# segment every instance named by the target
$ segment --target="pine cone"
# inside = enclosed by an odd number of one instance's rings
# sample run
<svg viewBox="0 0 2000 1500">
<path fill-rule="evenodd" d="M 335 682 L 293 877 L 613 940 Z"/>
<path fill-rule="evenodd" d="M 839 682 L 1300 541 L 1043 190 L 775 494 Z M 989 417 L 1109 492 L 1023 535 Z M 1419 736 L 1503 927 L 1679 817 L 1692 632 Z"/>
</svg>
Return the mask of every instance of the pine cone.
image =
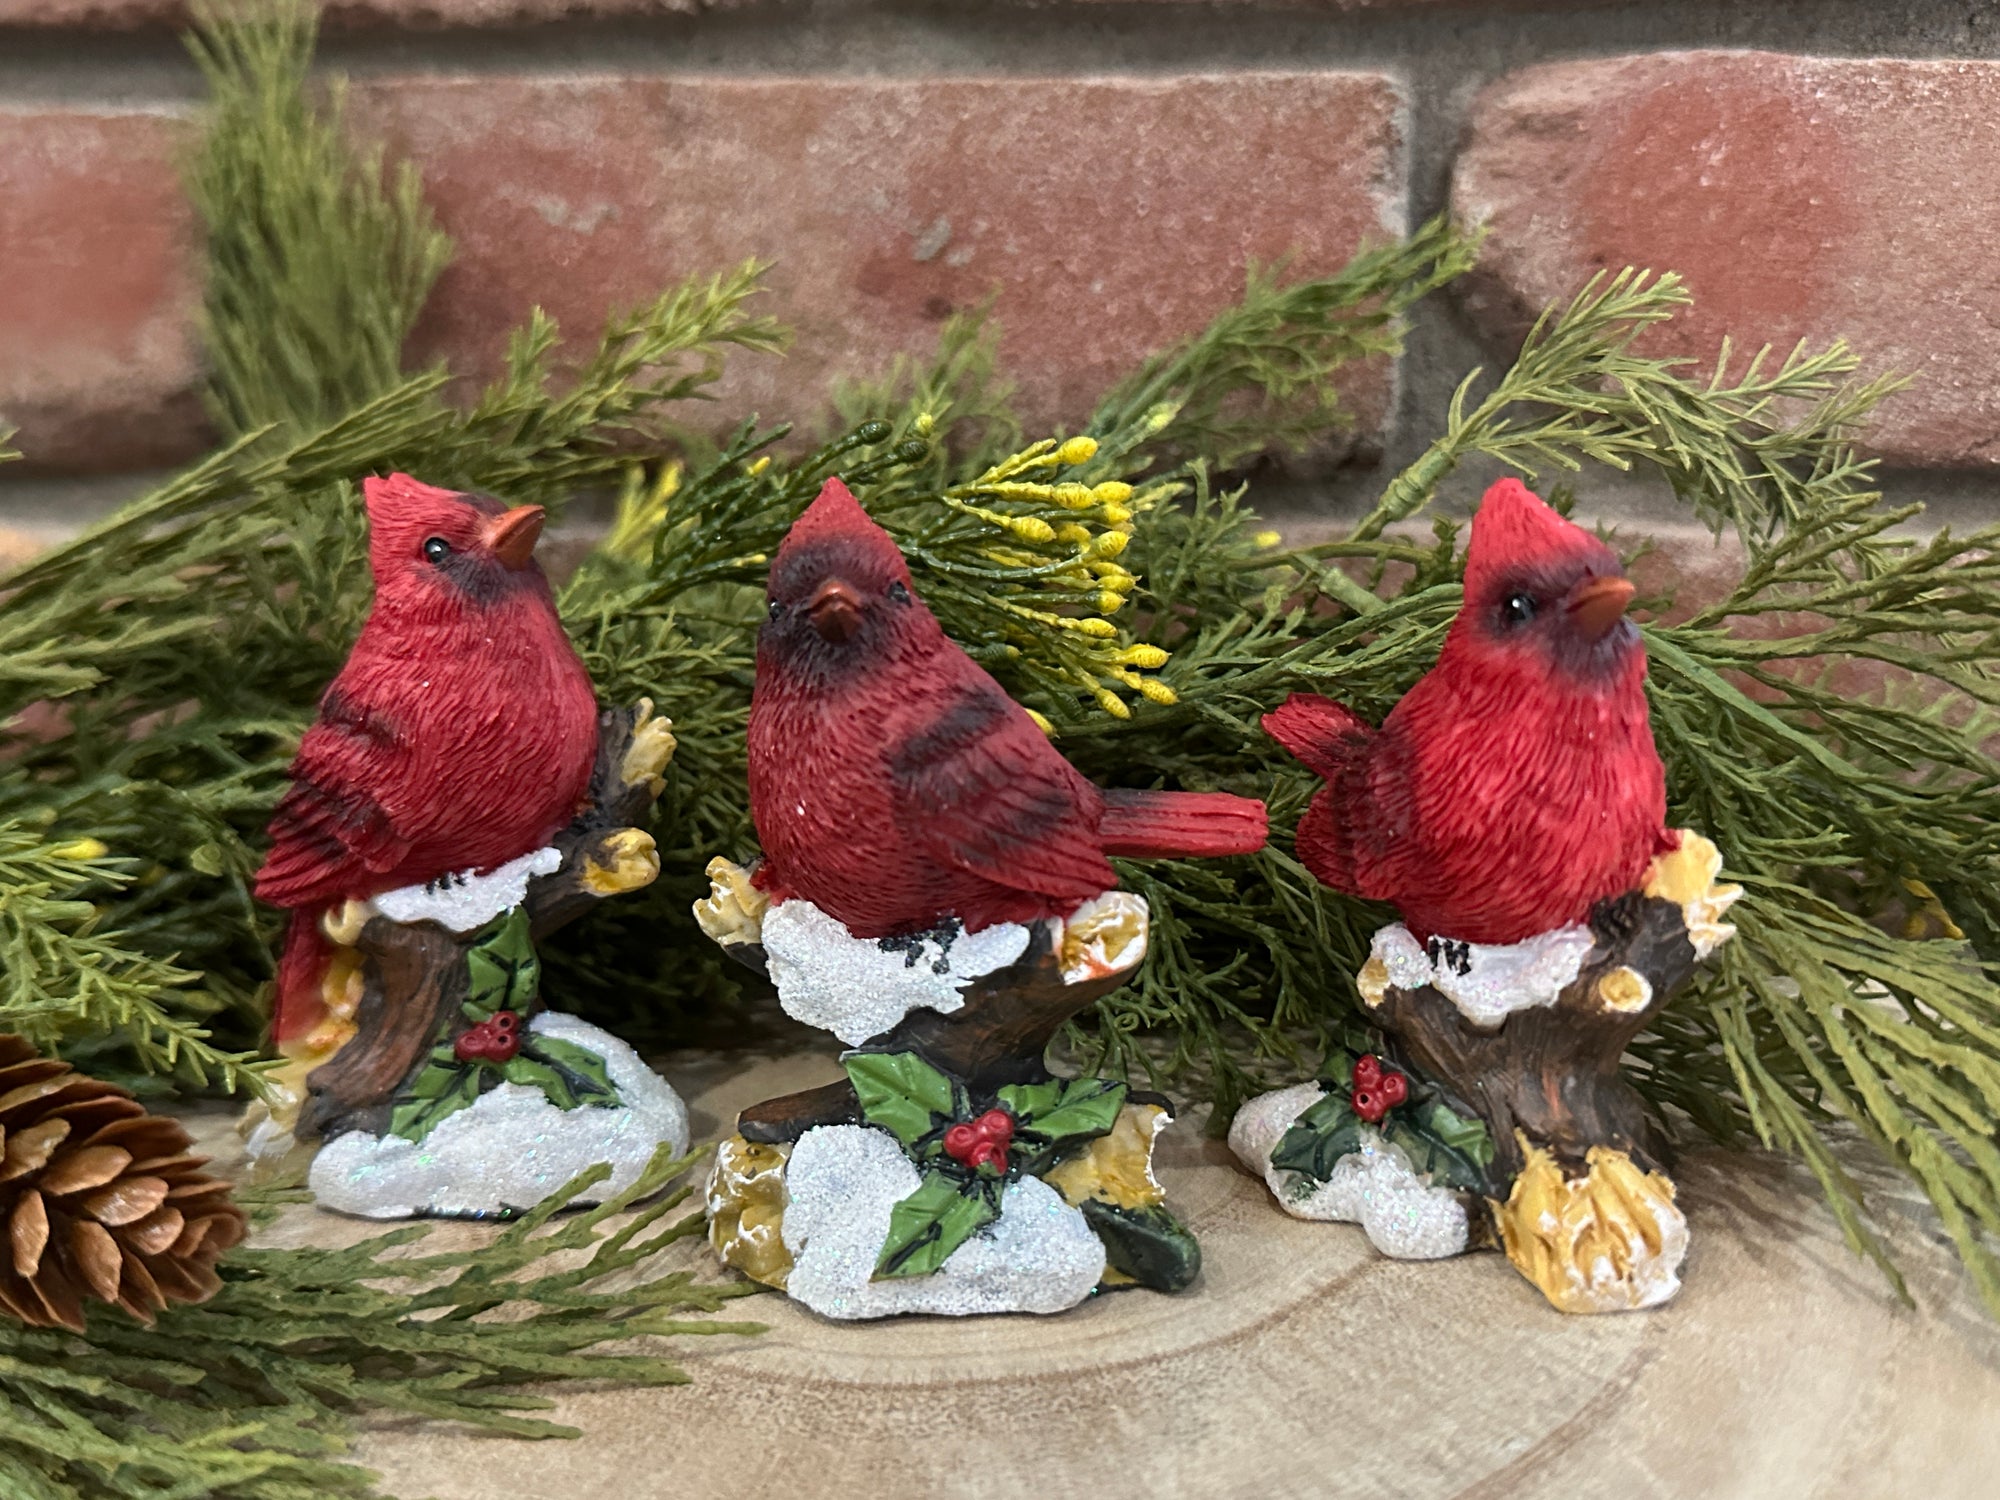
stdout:
<svg viewBox="0 0 2000 1500">
<path fill-rule="evenodd" d="M 82 1333 L 84 1295 L 115 1304 L 148 1325 L 169 1302 L 200 1302 L 220 1289 L 214 1262 L 246 1234 L 245 1217 L 230 1199 L 230 1184 L 200 1172 L 207 1159 L 189 1154 L 190 1136 L 172 1119 L 151 1114 L 127 1093 L 44 1056 L 20 1036 L 0 1035 L 0 1221 L 7 1225 L 7 1245 L 0 1248 L 0 1306 L 29 1325 L 59 1325 Z"/>
</svg>

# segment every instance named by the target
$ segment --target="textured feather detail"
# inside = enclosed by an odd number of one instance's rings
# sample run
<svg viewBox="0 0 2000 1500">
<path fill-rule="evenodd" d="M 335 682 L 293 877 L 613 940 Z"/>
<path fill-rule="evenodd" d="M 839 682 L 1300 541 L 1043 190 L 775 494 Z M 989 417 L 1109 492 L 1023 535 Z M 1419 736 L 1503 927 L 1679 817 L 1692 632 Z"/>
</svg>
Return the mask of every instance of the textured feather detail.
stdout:
<svg viewBox="0 0 2000 1500">
<path fill-rule="evenodd" d="M 1263 802 L 1226 793 L 1196 793 L 1115 789 L 1102 791 L 1104 809 L 1098 830 L 1098 842 L 1107 855 L 1132 858 L 1220 857 L 1253 853 L 1264 846 L 1269 831 Z"/>
<path fill-rule="evenodd" d="M 1280 706 L 1262 716 L 1262 726 L 1268 734 L 1304 765 L 1323 777 L 1331 778 L 1358 747 L 1354 742 L 1366 739 L 1373 731 L 1356 714 L 1322 696 L 1295 692 Z"/>
<path fill-rule="evenodd" d="M 1112 823 L 1117 851 L 1140 856 L 1239 851 L 1262 844 L 1262 806 L 1246 799 L 1194 797 L 1183 805 L 1133 803 L 1107 814 L 1107 795 L 1072 768 L 1024 710 L 947 635 L 910 586 L 909 570 L 894 542 L 836 481 L 830 481 L 774 556 L 747 731 L 750 804 L 764 856 L 755 884 L 775 901 L 805 899 L 864 939 L 921 932 L 954 917 L 968 930 L 1063 916 L 1118 882 L 1107 857 L 1105 823 Z M 844 598 L 845 629 L 822 631 L 814 607 L 834 584 Z"/>
<path fill-rule="evenodd" d="M 326 1015 L 322 986 L 335 949 L 321 928 L 320 909 L 295 910 L 289 918 L 277 974 L 272 1029 L 274 1042 L 284 1043 L 312 1031 Z"/>
<path fill-rule="evenodd" d="M 346 663 L 326 692 L 291 768 L 292 783 L 270 821 L 271 848 L 255 882 L 260 900 L 296 911 L 280 970 L 280 1036 L 309 1029 L 319 1014 L 318 985 L 327 955 L 316 924 L 318 913 L 347 899 L 365 899 L 458 870 L 489 870 L 543 845 L 575 815 L 587 792 L 597 745 L 597 705 L 589 677 L 561 625 L 547 581 L 532 560 L 502 558 L 490 545 L 490 524 L 506 508 L 497 500 L 434 489 L 403 476 L 367 482 L 374 605 Z"/>
<path fill-rule="evenodd" d="M 1074 771 L 1019 708 L 990 680 L 970 683 L 930 727 L 910 737 L 892 758 L 895 788 L 910 829 L 929 848 L 952 865 L 1012 889 L 1034 892 L 1057 901 L 1080 901 L 1115 885 L 1115 876 L 1093 837 L 1100 793 Z"/>
<path fill-rule="evenodd" d="M 1603 542 L 1561 518 L 1514 480 L 1492 487 L 1474 520 L 1466 565 L 1465 599 L 1436 663 L 1373 732 L 1345 709 L 1310 695 L 1295 695 L 1263 720 L 1269 733 L 1327 782 L 1300 821 L 1294 842 L 1300 861 L 1327 885 L 1351 894 L 1394 903 L 1413 934 L 1504 945 L 1587 917 L 1596 902 L 1634 887 L 1665 837 L 1664 775 L 1647 719 L 1644 648 L 1629 621 L 1590 632 L 1565 607 L 1578 589 L 1619 572 L 1617 558 Z"/>
</svg>

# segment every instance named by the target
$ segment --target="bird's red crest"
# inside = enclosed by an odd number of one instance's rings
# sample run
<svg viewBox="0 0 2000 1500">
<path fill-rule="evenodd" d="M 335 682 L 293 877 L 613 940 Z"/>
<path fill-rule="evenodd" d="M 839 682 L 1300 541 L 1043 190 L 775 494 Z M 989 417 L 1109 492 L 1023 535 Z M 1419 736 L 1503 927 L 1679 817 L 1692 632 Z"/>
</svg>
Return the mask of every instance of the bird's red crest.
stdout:
<svg viewBox="0 0 2000 1500">
<path fill-rule="evenodd" d="M 395 472 L 386 477 L 368 476 L 362 480 L 363 495 L 371 523 L 378 525 L 400 518 L 413 508 L 464 502 L 468 497 L 424 483 L 405 473 Z"/>
<path fill-rule="evenodd" d="M 816 499 L 791 527 L 774 560 L 774 572 L 781 570 L 794 555 L 824 545 L 838 545 L 850 556 L 864 559 L 888 571 L 886 575 L 908 581 L 907 565 L 893 539 L 864 509 L 838 477 L 828 479 Z"/>
<path fill-rule="evenodd" d="M 1466 596 L 1481 597 L 1484 585 L 1499 569 L 1517 569 L 1523 565 L 1554 565 L 1574 559 L 1593 559 L 1605 566 L 1616 568 L 1615 556 L 1601 539 L 1561 515 L 1514 477 L 1499 479 L 1486 492 L 1474 518 L 1466 559 Z"/>
</svg>

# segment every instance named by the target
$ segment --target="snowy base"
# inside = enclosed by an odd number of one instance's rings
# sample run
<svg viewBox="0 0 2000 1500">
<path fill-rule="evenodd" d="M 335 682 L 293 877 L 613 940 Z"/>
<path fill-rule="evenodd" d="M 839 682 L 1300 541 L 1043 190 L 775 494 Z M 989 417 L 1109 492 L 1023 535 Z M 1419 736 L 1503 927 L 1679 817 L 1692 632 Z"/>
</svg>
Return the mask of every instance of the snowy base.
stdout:
<svg viewBox="0 0 2000 1500">
<path fill-rule="evenodd" d="M 1406 1154 L 1371 1127 L 1362 1126 L 1360 1149 L 1340 1159 L 1326 1183 L 1271 1165 L 1271 1155 L 1294 1122 L 1326 1095 L 1316 1082 L 1307 1082 L 1256 1097 L 1241 1107 L 1231 1124 L 1228 1145 L 1246 1168 L 1262 1176 L 1285 1213 L 1301 1219 L 1358 1223 L 1378 1252 L 1396 1259 L 1437 1259 L 1461 1253 L 1467 1247 L 1469 1226 L 1462 1197 L 1450 1189 L 1429 1184 L 1414 1171 Z"/>
<path fill-rule="evenodd" d="M 927 1276 L 879 1281 L 871 1280 L 894 1205 L 918 1187 L 920 1175 L 892 1136 L 871 1126 L 817 1127 L 800 1138 L 785 1168 L 789 1201 L 782 1224 L 783 1243 L 794 1259 L 785 1288 L 788 1295 L 828 1318 L 851 1320 L 915 1313 L 953 1316 L 1006 1312 L 1056 1313 L 1078 1304 L 1096 1287 L 1105 1273 L 1105 1249 L 1080 1212 L 1042 1180 L 1025 1176 L 1005 1188 L 1000 1217 L 957 1249 L 936 1272 Z"/>
<path fill-rule="evenodd" d="M 1430 986 L 1447 997 L 1473 1026 L 1491 1030 L 1516 1011 L 1554 1005 L 1564 989 L 1574 981 L 1596 940 L 1589 926 L 1562 926 L 1508 945 L 1482 945 L 1434 937 L 1426 947 L 1400 922 L 1378 929 L 1371 944 L 1371 957 L 1358 980 L 1366 1002 L 1379 1005 L 1385 983 L 1407 991 Z"/>
<path fill-rule="evenodd" d="M 419 1216 L 487 1217 L 528 1210 L 592 1165 L 609 1162 L 613 1174 L 576 1202 L 595 1203 L 633 1184 L 663 1143 L 684 1154 L 689 1142 L 687 1111 L 680 1097 L 622 1041 L 574 1017 L 544 1011 L 530 1023 L 530 1032 L 574 1043 L 600 1056 L 623 1103 L 619 1107 L 560 1110 L 539 1089 L 503 1082 L 439 1124 L 422 1142 L 356 1131 L 329 1140 L 313 1160 L 308 1182 L 321 1207 L 370 1218 L 389 1219 Z"/>
</svg>

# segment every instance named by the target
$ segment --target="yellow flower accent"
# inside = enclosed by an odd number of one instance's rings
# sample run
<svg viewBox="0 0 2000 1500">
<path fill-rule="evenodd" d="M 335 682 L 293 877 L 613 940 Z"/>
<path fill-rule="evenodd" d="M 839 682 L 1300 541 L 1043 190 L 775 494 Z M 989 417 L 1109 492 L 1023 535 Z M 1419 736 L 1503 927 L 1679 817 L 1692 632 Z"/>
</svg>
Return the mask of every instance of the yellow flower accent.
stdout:
<svg viewBox="0 0 2000 1500">
<path fill-rule="evenodd" d="M 1049 497 L 1067 509 L 1078 510 L 1090 508 L 1097 502 L 1091 488 L 1080 483 L 1066 482 L 1053 487 Z"/>
<path fill-rule="evenodd" d="M 1148 678 L 1141 681 L 1139 689 L 1148 700 L 1160 705 L 1171 705 L 1178 701 L 1177 693 L 1170 687 L 1157 679 Z"/>
<path fill-rule="evenodd" d="M 1114 638 L 1118 633 L 1117 627 L 1107 620 L 1096 617 L 1085 617 L 1078 619 L 1064 621 L 1068 627 L 1083 634 L 1098 638 Z"/>
<path fill-rule="evenodd" d="M 1122 594 L 1108 589 L 1099 594 L 1097 604 L 1100 613 L 1107 615 L 1115 613 L 1126 602 Z"/>
<path fill-rule="evenodd" d="M 914 430 L 919 436 L 928 437 L 934 429 L 936 420 L 933 414 L 927 411 L 918 415 L 914 423 Z"/>
<path fill-rule="evenodd" d="M 1092 540 L 1092 534 L 1086 527 L 1074 522 L 1069 522 L 1055 529 L 1057 539 L 1087 549 Z"/>
<path fill-rule="evenodd" d="M 1069 439 L 1058 448 L 1055 455 L 1059 462 L 1068 466 L 1080 465 L 1092 459 L 1098 451 L 1098 442 L 1089 436 L 1077 436 Z"/>
<path fill-rule="evenodd" d="M 1124 524 L 1132 518 L 1132 511 L 1121 505 L 1106 504 L 1102 510 L 1103 517 L 1107 523 L 1115 526 Z"/>
<path fill-rule="evenodd" d="M 1131 484 L 1120 481 L 1104 481 L 1095 486 L 1093 493 L 1096 501 L 1109 505 L 1122 505 L 1130 501 L 1134 492 Z"/>
<path fill-rule="evenodd" d="M 1099 689 L 1095 695 L 1101 708 L 1117 719 L 1130 719 L 1131 711 L 1128 705 L 1114 693 L 1106 689 Z"/>
<path fill-rule="evenodd" d="M 1268 549 L 1280 545 L 1282 541 L 1282 534 L 1275 530 L 1267 530 L 1256 533 L 1252 540 L 1257 547 Z"/>
<path fill-rule="evenodd" d="M 1161 667 L 1169 660 L 1169 653 L 1163 649 L 1153 645 L 1141 643 L 1129 646 L 1120 651 L 1115 659 L 1121 663 L 1137 667 L 1151 669 Z"/>
<path fill-rule="evenodd" d="M 1026 713 L 1044 735 L 1052 739 L 1056 737 L 1056 733 L 1053 723 L 1035 709 L 1024 709 Z"/>
<path fill-rule="evenodd" d="M 1093 551 L 1097 556 L 1108 559 L 1117 557 L 1126 549 L 1130 540 L 1130 534 L 1122 531 L 1113 531 L 1100 534 L 1093 545 Z"/>
<path fill-rule="evenodd" d="M 1034 516 L 1008 518 L 1005 523 L 1009 531 L 1025 540 L 1036 542 L 1049 542 L 1055 540 L 1056 534 L 1054 528 L 1047 522 Z"/>
<path fill-rule="evenodd" d="M 753 476 L 761 475 L 771 464 L 771 456 L 767 454 L 756 459 L 748 465 L 747 473 Z"/>
<path fill-rule="evenodd" d="M 84 862 L 104 858 L 108 853 L 108 846 L 94 837 L 86 837 L 51 846 L 47 852 L 50 857 L 58 860 Z"/>
</svg>

